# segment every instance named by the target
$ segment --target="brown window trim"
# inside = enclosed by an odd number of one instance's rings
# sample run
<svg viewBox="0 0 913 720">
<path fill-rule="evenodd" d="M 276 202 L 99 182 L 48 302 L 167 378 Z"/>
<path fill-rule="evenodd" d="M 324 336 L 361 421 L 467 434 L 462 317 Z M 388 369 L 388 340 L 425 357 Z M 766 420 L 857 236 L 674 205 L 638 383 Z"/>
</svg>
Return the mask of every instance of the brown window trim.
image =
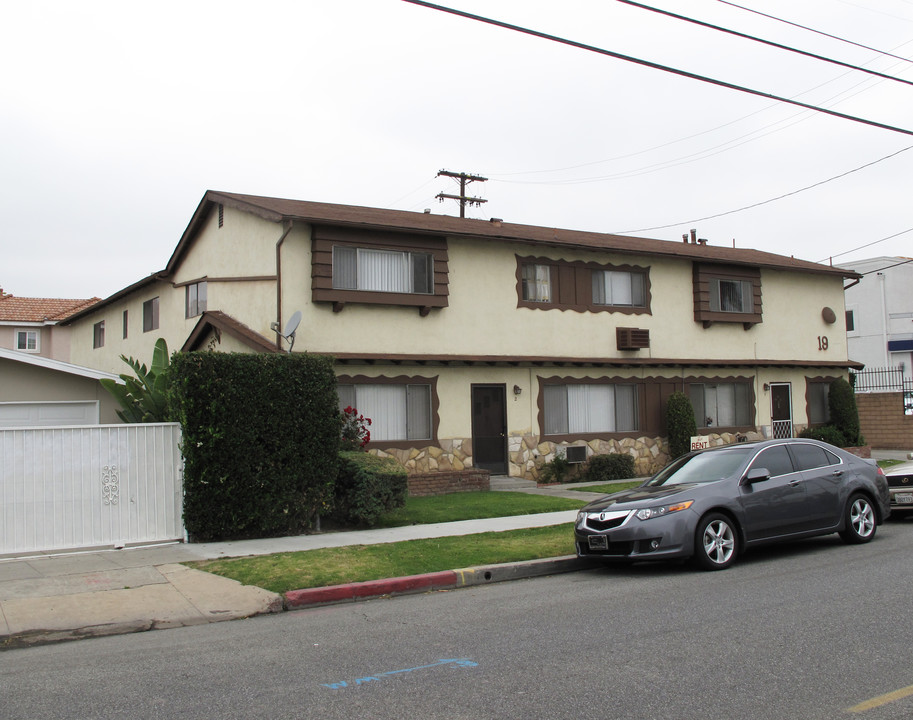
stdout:
<svg viewBox="0 0 913 720">
<path fill-rule="evenodd" d="M 553 376 L 547 377 L 537 376 L 538 385 L 537 408 L 537 420 L 541 438 L 554 442 L 571 442 L 577 440 L 618 440 L 631 437 L 639 437 L 645 433 L 643 427 L 647 409 L 646 404 L 645 379 L 615 376 L 607 377 L 566 377 Z M 550 435 L 545 433 L 544 387 L 550 385 L 589 385 L 635 385 L 637 395 L 637 428 L 625 431 L 570 434 L 554 434 Z"/>
<path fill-rule="evenodd" d="M 838 376 L 814 376 L 816 377 L 805 376 L 805 404 L 806 418 L 808 421 L 808 427 L 821 427 L 828 424 L 827 422 L 821 422 L 813 423 L 809 420 L 810 414 L 810 409 L 809 386 L 812 384 L 829 384 L 838 379 Z"/>
<path fill-rule="evenodd" d="M 763 321 L 762 314 L 761 274 L 759 268 L 701 263 L 694 262 L 693 267 L 693 288 L 694 318 L 696 322 L 701 322 L 706 329 L 714 323 L 741 323 L 746 330 Z M 753 285 L 753 313 L 720 312 L 711 310 L 711 298 L 710 283 L 711 279 L 730 280 L 749 280 Z"/>
<path fill-rule="evenodd" d="M 544 310 L 556 309 L 563 311 L 569 310 L 577 312 L 604 312 L 634 315 L 643 314 L 651 315 L 651 293 L 650 266 L 603 264 L 594 262 L 555 260 L 550 258 L 515 255 L 517 263 L 516 268 L 516 289 L 518 301 L 517 307 Z M 644 275 L 644 297 L 645 303 L 644 307 L 594 304 L 592 300 L 592 271 L 610 271 L 640 273 Z M 522 284 L 522 267 L 527 264 L 546 265 L 550 267 L 550 280 L 553 300 L 548 302 L 536 302 L 523 299 Z"/>
<path fill-rule="evenodd" d="M 432 309 L 447 307 L 449 299 L 449 264 L 447 240 L 441 237 L 400 233 L 389 233 L 328 226 L 315 225 L 312 229 L 312 301 L 332 303 L 334 312 L 339 312 L 349 303 L 417 307 L 423 317 Z M 433 294 L 393 293 L 358 290 L 344 290 L 333 288 L 333 249 L 336 245 L 408 252 L 423 252 L 433 255 Z"/>
<path fill-rule="evenodd" d="M 716 376 L 712 377 L 702 376 L 692 376 L 683 379 L 683 392 L 690 398 L 690 385 L 695 384 L 747 383 L 749 387 L 749 397 L 751 405 L 750 409 L 752 417 L 757 419 L 758 415 L 757 404 L 757 399 L 755 391 L 755 376 Z M 749 432 L 757 430 L 757 425 L 731 426 L 704 426 L 698 425 L 698 430 L 708 431 L 716 433 L 728 433 Z"/>
<path fill-rule="evenodd" d="M 430 439 L 369 442 L 366 447 L 370 449 L 408 449 L 431 446 L 440 447 L 438 437 L 440 421 L 440 400 L 437 390 L 438 376 L 429 377 L 421 376 L 407 376 L 403 375 L 392 377 L 385 376 L 347 375 L 338 375 L 337 384 L 358 384 L 430 385 L 431 401 L 431 432 L 432 436 Z"/>
</svg>

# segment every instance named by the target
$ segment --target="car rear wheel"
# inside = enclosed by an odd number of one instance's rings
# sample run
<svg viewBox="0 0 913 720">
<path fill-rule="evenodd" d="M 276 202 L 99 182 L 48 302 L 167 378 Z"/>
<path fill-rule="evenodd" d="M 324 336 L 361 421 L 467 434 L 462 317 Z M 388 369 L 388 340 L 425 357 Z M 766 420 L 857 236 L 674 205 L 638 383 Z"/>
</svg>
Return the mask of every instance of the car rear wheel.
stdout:
<svg viewBox="0 0 913 720">
<path fill-rule="evenodd" d="M 698 567 L 707 570 L 721 570 L 730 566 L 736 560 L 738 549 L 738 536 L 733 523 L 727 516 L 719 513 L 710 513 L 703 518 L 698 525 L 696 534 L 694 559 Z"/>
<path fill-rule="evenodd" d="M 876 531 L 876 515 L 872 504 L 866 496 L 859 494 L 854 494 L 850 498 L 845 509 L 844 528 L 839 534 L 846 543 L 859 544 L 869 542 L 874 538 Z"/>
</svg>

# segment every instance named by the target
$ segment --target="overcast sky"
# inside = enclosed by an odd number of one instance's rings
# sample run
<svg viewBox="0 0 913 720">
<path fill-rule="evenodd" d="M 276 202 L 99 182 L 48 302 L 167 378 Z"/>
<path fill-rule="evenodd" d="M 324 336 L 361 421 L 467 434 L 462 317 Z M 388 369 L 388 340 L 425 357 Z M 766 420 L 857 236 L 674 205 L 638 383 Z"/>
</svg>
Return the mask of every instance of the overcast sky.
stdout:
<svg viewBox="0 0 913 720">
<path fill-rule="evenodd" d="M 913 228 L 913 137 L 727 89 L 397 0 L 304 0 L 123 2 L 33 0 L 0 3 L 0 134 L 0 287 L 19 296 L 77 298 L 108 295 L 164 267 L 206 189 L 327 202 L 458 215 L 456 203 L 435 201 L 437 193 L 457 193 L 455 181 L 435 175 L 441 168 L 489 177 L 468 189 L 488 202 L 470 211 L 471 217 L 680 241 L 691 228 L 714 245 L 750 247 L 815 261 L 835 256 L 835 264 L 881 255 L 913 255 L 913 232 L 877 242 Z M 913 86 L 799 56 L 609 0 L 443 0 L 441 4 L 685 71 L 913 131 Z M 903 0 L 743 0 L 738 4 L 904 58 L 913 57 L 913 1 Z M 913 63 L 792 26 L 713 0 L 656 0 L 648 4 L 913 82 Z"/>
</svg>

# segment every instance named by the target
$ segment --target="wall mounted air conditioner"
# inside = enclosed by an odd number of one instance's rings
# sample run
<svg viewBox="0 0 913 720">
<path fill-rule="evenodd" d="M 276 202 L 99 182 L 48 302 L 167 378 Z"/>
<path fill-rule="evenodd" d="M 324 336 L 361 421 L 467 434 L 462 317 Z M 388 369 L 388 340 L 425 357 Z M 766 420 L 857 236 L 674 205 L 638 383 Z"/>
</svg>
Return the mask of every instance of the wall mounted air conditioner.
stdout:
<svg viewBox="0 0 913 720">
<path fill-rule="evenodd" d="M 650 348 L 649 330 L 645 329 L 621 327 L 616 327 L 616 337 L 618 350 L 636 350 Z"/>
</svg>

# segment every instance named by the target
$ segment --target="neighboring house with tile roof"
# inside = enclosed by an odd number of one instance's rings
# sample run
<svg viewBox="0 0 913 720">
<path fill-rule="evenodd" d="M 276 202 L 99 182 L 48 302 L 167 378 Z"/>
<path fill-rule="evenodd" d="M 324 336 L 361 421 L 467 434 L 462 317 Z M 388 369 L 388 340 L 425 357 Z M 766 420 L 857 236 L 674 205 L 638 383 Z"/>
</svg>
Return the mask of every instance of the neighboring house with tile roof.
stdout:
<svg viewBox="0 0 913 720">
<path fill-rule="evenodd" d="M 65 362 L 69 360 L 70 346 L 69 340 L 70 328 L 58 325 L 61 321 L 99 301 L 98 297 L 87 299 L 65 299 L 20 297 L 7 293 L 0 287 L 0 348 L 6 348 L 37 356 Z"/>
<path fill-rule="evenodd" d="M 122 372 L 121 354 L 149 361 L 156 338 L 165 337 L 170 349 L 281 352 L 291 344 L 279 334 L 297 316 L 293 350 L 335 357 L 341 406 L 353 405 L 373 420 L 370 451 L 394 456 L 412 472 L 459 470 L 471 466 L 534 479 L 542 462 L 566 452 L 572 461 L 605 451 L 631 453 L 641 474 L 654 471 L 668 461 L 664 407 L 671 392 L 682 389 L 692 398 L 700 432 L 729 443 L 743 436 L 788 436 L 823 417 L 828 382 L 858 366 L 847 358 L 843 281 L 860 277 L 851 271 L 750 249 L 709 245 L 693 237 L 677 242 L 435 215 L 208 191 L 199 204 L 165 268 L 69 318 L 72 361 L 111 372 Z"/>
</svg>

